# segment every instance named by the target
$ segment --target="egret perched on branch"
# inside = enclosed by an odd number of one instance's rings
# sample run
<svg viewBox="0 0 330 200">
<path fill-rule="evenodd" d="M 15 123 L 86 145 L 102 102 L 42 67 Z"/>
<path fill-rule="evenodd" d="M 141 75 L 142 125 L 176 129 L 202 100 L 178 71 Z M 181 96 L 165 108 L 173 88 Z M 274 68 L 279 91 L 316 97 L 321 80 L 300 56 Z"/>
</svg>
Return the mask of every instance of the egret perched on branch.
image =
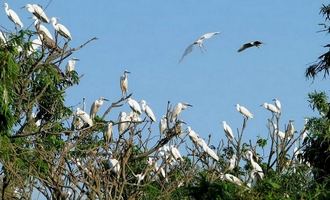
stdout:
<svg viewBox="0 0 330 200">
<path fill-rule="evenodd" d="M 106 144 L 109 144 L 110 143 L 113 131 L 113 124 L 112 122 L 108 122 L 106 126 L 105 127 L 104 133 L 104 137 Z"/>
<path fill-rule="evenodd" d="M 122 92 L 122 96 L 125 97 L 127 96 L 128 86 L 128 75 L 130 72 L 126 70 L 125 70 L 123 75 L 120 78 L 120 87 Z"/>
<path fill-rule="evenodd" d="M 145 100 L 141 100 L 140 104 L 141 102 L 141 105 L 142 111 L 146 113 L 146 114 L 150 119 L 153 123 L 154 122 L 156 121 L 156 118 L 152 110 L 147 104 Z"/>
<path fill-rule="evenodd" d="M 245 107 L 238 104 L 236 104 L 236 107 L 237 111 L 241 113 L 244 117 L 248 119 L 251 118 L 251 119 L 253 118 L 253 114 L 246 108 Z"/>
<path fill-rule="evenodd" d="M 138 102 L 135 100 L 131 98 L 128 98 L 127 101 L 128 104 L 132 110 L 133 111 L 139 114 L 139 115 L 142 114 L 141 108 Z"/>
<path fill-rule="evenodd" d="M 261 106 L 262 106 L 266 109 L 272 112 L 273 113 L 275 113 L 279 114 L 280 112 L 280 111 L 275 105 L 271 104 L 265 102 L 265 103 L 262 104 Z"/>
<path fill-rule="evenodd" d="M 5 35 L 1 30 L 0 32 L 0 43 L 4 43 L 6 45 L 7 44 L 7 40 Z"/>
<path fill-rule="evenodd" d="M 120 165 L 118 160 L 116 159 L 109 159 L 109 162 L 108 162 L 110 170 L 116 174 L 118 175 L 120 171 Z"/>
<path fill-rule="evenodd" d="M 232 170 L 236 167 L 236 164 L 237 158 L 236 154 L 233 154 L 229 161 L 229 165 L 227 170 L 231 171 Z"/>
<path fill-rule="evenodd" d="M 289 120 L 289 122 L 287 126 L 286 133 L 287 137 L 290 138 L 294 135 L 295 129 L 293 124 L 294 120 Z"/>
<path fill-rule="evenodd" d="M 170 148 L 171 154 L 174 158 L 175 160 L 179 160 L 183 161 L 183 159 L 179 151 L 175 146 L 171 145 Z"/>
<path fill-rule="evenodd" d="M 233 183 L 237 185 L 242 186 L 243 184 L 243 183 L 240 179 L 235 176 L 231 174 L 227 174 L 223 175 L 223 174 L 219 177 L 223 180 L 225 180 Z"/>
<path fill-rule="evenodd" d="M 260 45 L 263 44 L 262 42 L 258 41 L 254 41 L 252 42 L 243 44 L 238 50 L 238 52 L 244 51 L 245 49 L 249 48 L 254 47 L 254 46 L 259 48 Z"/>
<path fill-rule="evenodd" d="M 180 113 L 184 110 L 189 106 L 190 107 L 191 107 L 193 106 L 187 103 L 183 103 L 179 102 L 174 108 L 172 112 L 171 113 L 171 122 L 175 121 Z"/>
<path fill-rule="evenodd" d="M 77 108 L 76 113 L 77 117 L 78 116 L 86 123 L 90 126 L 93 126 L 93 122 L 89 115 L 84 111 L 79 108 Z"/>
<path fill-rule="evenodd" d="M 183 58 L 193 51 L 194 46 L 197 45 L 200 49 L 202 52 L 206 50 L 203 44 L 206 39 L 209 39 L 215 35 L 219 34 L 221 32 L 212 32 L 208 33 L 205 33 L 205 34 L 201 36 L 186 48 L 184 52 L 179 61 L 179 63 L 183 61 L 181 60 L 185 59 Z"/>
<path fill-rule="evenodd" d="M 94 119 L 96 115 L 96 114 L 99 110 L 102 105 L 103 105 L 104 101 L 109 101 L 109 100 L 103 97 L 98 98 L 100 99 L 95 100 L 91 107 L 90 111 L 90 115 L 91 119 Z"/>
<path fill-rule="evenodd" d="M 228 139 L 231 141 L 234 139 L 234 135 L 232 130 L 230 126 L 225 122 L 227 121 L 223 121 L 223 128 Z"/>
<path fill-rule="evenodd" d="M 164 134 L 166 129 L 167 129 L 167 119 L 165 115 L 164 114 L 160 120 L 159 125 L 159 129 L 161 134 Z"/>
<path fill-rule="evenodd" d="M 281 103 L 278 99 L 274 98 L 273 100 L 276 107 L 279 111 L 280 113 L 281 111 Z"/>
<path fill-rule="evenodd" d="M 11 21 L 16 25 L 14 26 L 20 26 L 18 27 L 23 28 L 23 24 L 20 19 L 16 13 L 16 12 L 9 8 L 9 5 L 6 3 L 4 3 L 5 10 L 6 14 Z"/>
<path fill-rule="evenodd" d="M 53 26 L 56 31 L 65 38 L 69 40 L 73 40 L 72 39 L 71 35 L 69 31 L 64 25 L 60 24 L 57 22 L 57 18 L 53 17 L 52 16 L 51 21 Z"/>
<path fill-rule="evenodd" d="M 47 37 L 51 39 L 52 40 L 54 40 L 52 35 L 49 31 L 45 26 L 41 24 L 41 22 L 37 17 L 33 16 L 34 21 L 35 19 L 34 25 L 38 33 L 41 35 L 40 31 L 41 32 L 42 32 L 47 35 Z"/>
<path fill-rule="evenodd" d="M 120 112 L 118 119 L 118 130 L 119 134 L 122 134 L 127 128 L 128 130 L 129 124 L 128 122 L 131 120 L 129 120 L 126 112 Z"/>
<path fill-rule="evenodd" d="M 39 19 L 40 20 L 46 23 L 49 23 L 49 20 L 43 9 L 37 4 L 28 4 L 24 7 L 26 7 L 28 11 L 29 12 Z"/>
<path fill-rule="evenodd" d="M 246 153 L 248 158 L 249 158 L 251 165 L 253 169 L 254 170 L 255 170 L 261 179 L 264 177 L 264 174 L 262 169 L 258 163 L 254 161 L 253 156 L 253 155 L 252 151 L 248 150 Z"/>
<path fill-rule="evenodd" d="M 75 58 L 73 58 L 69 60 L 68 61 L 66 65 L 66 73 L 68 73 L 75 70 L 76 61 L 79 61 L 79 59 Z"/>
</svg>

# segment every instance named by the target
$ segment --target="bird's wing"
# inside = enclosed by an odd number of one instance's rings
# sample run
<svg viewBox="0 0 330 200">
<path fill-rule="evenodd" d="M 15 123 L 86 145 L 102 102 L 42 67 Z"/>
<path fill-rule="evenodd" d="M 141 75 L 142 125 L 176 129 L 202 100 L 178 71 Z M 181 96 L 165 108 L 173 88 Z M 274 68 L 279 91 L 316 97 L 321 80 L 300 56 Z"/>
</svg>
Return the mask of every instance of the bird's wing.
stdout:
<svg viewBox="0 0 330 200">
<path fill-rule="evenodd" d="M 195 44 L 196 43 L 193 43 L 189 45 L 185 50 L 179 61 L 180 64 L 186 55 L 187 56 L 190 52 L 191 53 Z"/>
<path fill-rule="evenodd" d="M 209 33 L 205 33 L 204 35 L 200 36 L 199 40 L 209 39 L 215 35 L 221 33 L 219 32 L 211 32 Z"/>
<path fill-rule="evenodd" d="M 238 52 L 240 52 L 244 50 L 253 46 L 251 43 L 245 43 L 247 44 L 243 44 L 238 50 Z"/>
</svg>

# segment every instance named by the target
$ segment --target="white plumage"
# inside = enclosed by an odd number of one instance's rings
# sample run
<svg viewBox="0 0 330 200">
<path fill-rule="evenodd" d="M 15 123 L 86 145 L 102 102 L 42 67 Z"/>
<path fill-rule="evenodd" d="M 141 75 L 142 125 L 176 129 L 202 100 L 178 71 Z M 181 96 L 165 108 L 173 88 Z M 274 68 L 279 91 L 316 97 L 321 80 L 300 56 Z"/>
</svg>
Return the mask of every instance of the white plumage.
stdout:
<svg viewBox="0 0 330 200">
<path fill-rule="evenodd" d="M 107 123 L 106 127 L 105 125 L 104 136 L 105 142 L 108 144 L 111 140 L 112 135 L 113 131 L 113 124 L 114 123 L 111 122 Z"/>
<path fill-rule="evenodd" d="M 51 20 L 52 24 L 54 28 L 58 33 L 64 37 L 69 40 L 72 40 L 72 37 L 70 31 L 63 25 L 58 23 L 56 18 L 54 17 L 52 17 Z"/>
<path fill-rule="evenodd" d="M 93 126 L 93 122 L 89 115 L 84 111 L 79 108 L 77 108 L 76 113 L 77 117 L 78 116 L 86 123 L 90 126 Z"/>
<path fill-rule="evenodd" d="M 146 113 L 146 115 L 152 120 L 150 121 L 156 122 L 156 118 L 152 110 L 147 104 L 145 100 L 141 100 L 141 105 L 142 111 Z"/>
<path fill-rule="evenodd" d="M 248 119 L 251 118 L 251 119 L 253 118 L 253 114 L 246 108 L 245 107 L 238 104 L 236 104 L 236 108 L 238 112 L 239 112 L 245 117 Z"/>
<path fill-rule="evenodd" d="M 227 121 L 223 121 L 223 128 L 228 139 L 232 141 L 234 139 L 234 135 L 232 130 L 230 126 L 225 122 Z"/>
<path fill-rule="evenodd" d="M 141 108 L 138 102 L 135 100 L 131 98 L 128 98 L 127 101 L 128 104 L 132 110 L 133 111 L 139 114 L 140 115 L 142 113 Z"/>
<path fill-rule="evenodd" d="M 5 10 L 6 14 L 8 17 L 13 23 L 21 28 L 23 28 L 23 24 L 19 17 L 16 13 L 16 12 L 9 8 L 9 5 L 6 3 L 4 3 Z"/>
<path fill-rule="evenodd" d="M 91 107 L 90 111 L 90 115 L 91 119 L 94 119 L 96 115 L 96 114 L 99 110 L 102 105 L 103 105 L 104 101 L 109 101 L 106 98 L 102 97 L 98 98 L 100 99 L 95 100 Z"/>
<path fill-rule="evenodd" d="M 175 121 L 182 111 L 186 109 L 189 105 L 189 107 L 193 106 L 187 103 L 183 103 L 179 102 L 174 108 L 171 113 L 171 120 L 172 122 Z"/>
<path fill-rule="evenodd" d="M 120 87 L 122 92 L 122 96 L 125 97 L 127 96 L 128 86 L 128 75 L 130 72 L 126 70 L 125 70 L 123 75 L 120 78 Z"/>
<path fill-rule="evenodd" d="M 271 104 L 265 102 L 265 103 L 262 104 L 263 107 L 268 110 L 272 112 L 273 113 L 280 113 L 280 111 L 275 105 Z"/>
<path fill-rule="evenodd" d="M 264 176 L 263 170 L 262 169 L 258 163 L 254 161 L 253 156 L 253 155 L 252 151 L 249 150 L 246 152 L 252 166 L 253 170 L 255 170 L 255 171 L 259 176 L 262 179 Z"/>
<path fill-rule="evenodd" d="M 164 114 L 160 120 L 159 125 L 159 129 L 161 134 L 164 134 L 166 129 L 167 129 L 167 120 L 165 115 Z"/>
</svg>

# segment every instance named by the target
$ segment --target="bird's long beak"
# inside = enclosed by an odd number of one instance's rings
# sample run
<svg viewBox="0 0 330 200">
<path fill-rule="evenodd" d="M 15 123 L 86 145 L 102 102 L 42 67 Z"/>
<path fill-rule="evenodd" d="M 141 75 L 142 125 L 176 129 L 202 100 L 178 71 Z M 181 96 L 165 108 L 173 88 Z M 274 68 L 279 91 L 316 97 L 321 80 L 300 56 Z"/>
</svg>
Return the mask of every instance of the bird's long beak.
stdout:
<svg viewBox="0 0 330 200">
<path fill-rule="evenodd" d="M 193 105 L 187 103 L 184 105 L 191 107 L 193 107 Z"/>
<path fill-rule="evenodd" d="M 109 99 L 104 98 L 103 100 L 105 101 L 109 101 Z"/>
<path fill-rule="evenodd" d="M 77 58 L 72 58 L 72 60 L 79 61 L 81 60 Z"/>
<path fill-rule="evenodd" d="M 19 9 L 23 9 L 27 7 L 26 6 L 23 6 Z"/>
</svg>

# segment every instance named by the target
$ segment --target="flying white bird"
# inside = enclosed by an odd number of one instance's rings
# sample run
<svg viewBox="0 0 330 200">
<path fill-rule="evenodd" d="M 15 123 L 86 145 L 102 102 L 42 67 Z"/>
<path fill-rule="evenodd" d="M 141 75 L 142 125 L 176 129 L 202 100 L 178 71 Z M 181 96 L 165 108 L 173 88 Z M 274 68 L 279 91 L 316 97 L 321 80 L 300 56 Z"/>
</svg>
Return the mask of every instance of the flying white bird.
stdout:
<svg viewBox="0 0 330 200">
<path fill-rule="evenodd" d="M 93 126 L 93 122 L 89 115 L 84 111 L 79 108 L 77 108 L 76 113 L 77 117 L 78 116 L 86 123 L 90 126 Z"/>
<path fill-rule="evenodd" d="M 156 118 L 152 110 L 147 104 L 145 100 L 141 100 L 140 104 L 141 102 L 141 105 L 142 111 L 145 112 L 148 117 L 149 117 L 152 122 L 156 122 Z"/>
<path fill-rule="evenodd" d="M 251 119 L 253 118 L 253 114 L 246 108 L 245 107 L 238 104 L 236 104 L 236 107 L 237 111 L 241 113 L 244 117 L 248 119 L 251 118 Z"/>
<path fill-rule="evenodd" d="M 66 65 L 66 73 L 67 73 L 71 72 L 75 70 L 76 61 L 79 61 L 79 59 L 75 58 L 73 58 L 69 60 L 68 61 Z"/>
<path fill-rule="evenodd" d="M 280 112 L 281 112 L 281 103 L 278 99 L 274 98 L 273 100 L 275 105 Z"/>
<path fill-rule="evenodd" d="M 120 87 L 122 92 L 122 96 L 125 97 L 127 96 L 128 86 L 128 75 L 130 72 L 126 70 L 125 70 L 123 75 L 120 78 Z"/>
<path fill-rule="evenodd" d="M 98 98 L 100 99 L 95 100 L 91 107 L 90 111 L 90 115 L 91 119 L 94 119 L 96 115 L 96 114 L 99 110 L 102 105 L 103 105 L 104 101 L 108 101 L 109 100 L 103 97 Z"/>
<path fill-rule="evenodd" d="M 46 23 L 49 23 L 49 20 L 43 9 L 37 4 L 28 4 L 24 7 L 26 7 L 28 11 L 29 12 L 39 19 L 40 20 Z"/>
<path fill-rule="evenodd" d="M 23 24 L 20 19 L 16 13 L 16 12 L 9 8 L 9 5 L 6 3 L 4 3 L 5 10 L 6 14 L 11 21 L 16 25 L 14 26 L 20 26 L 18 27 L 23 28 Z"/>
<path fill-rule="evenodd" d="M 248 158 L 249 158 L 251 165 L 253 169 L 254 170 L 255 170 L 261 179 L 264 177 L 264 174 L 262 169 L 258 163 L 254 161 L 253 156 L 253 155 L 252 151 L 248 150 L 246 153 Z"/>
<path fill-rule="evenodd" d="M 223 121 L 223 128 L 226 134 L 227 138 L 231 141 L 234 139 L 234 135 L 232 130 L 230 126 L 225 122 L 227 121 Z"/>
<path fill-rule="evenodd" d="M 139 114 L 139 115 L 142 114 L 141 108 L 138 102 L 135 100 L 131 98 L 128 98 L 127 101 L 128 104 L 132 110 L 133 111 Z"/>
<path fill-rule="evenodd" d="M 53 26 L 56 31 L 65 38 L 69 40 L 73 40 L 72 39 L 71 35 L 69 31 L 64 25 L 60 24 L 57 22 L 57 18 L 53 17 L 52 16 L 51 21 Z"/>
<path fill-rule="evenodd" d="M 122 134 L 127 128 L 128 130 L 129 124 L 128 122 L 129 120 L 126 112 L 120 112 L 118 119 L 118 130 L 119 134 Z"/>
<path fill-rule="evenodd" d="M 183 58 L 193 51 L 194 46 L 197 45 L 200 49 L 202 52 L 206 50 L 203 44 L 206 39 L 209 39 L 215 35 L 219 34 L 221 32 L 209 32 L 211 33 L 207 33 L 201 36 L 186 48 L 184 52 L 179 61 L 179 63 L 183 61 L 181 60 L 185 59 Z"/>
<path fill-rule="evenodd" d="M 110 143 L 113 131 L 113 124 L 112 122 L 108 122 L 106 126 L 105 127 L 104 133 L 104 137 L 106 144 L 109 144 Z"/>
<path fill-rule="evenodd" d="M 175 160 L 179 160 L 183 161 L 183 159 L 179 151 L 175 146 L 171 145 L 170 148 L 171 153 Z"/>
<path fill-rule="evenodd" d="M 191 107 L 193 106 L 187 103 L 183 103 L 179 102 L 174 108 L 172 112 L 171 113 L 171 122 L 175 121 L 181 112 L 187 108 L 188 106 Z"/>
<path fill-rule="evenodd" d="M 280 111 L 275 105 L 271 104 L 265 102 L 265 103 L 262 104 L 261 106 L 262 106 L 266 109 L 272 112 L 273 113 L 275 113 L 279 114 L 280 112 Z"/>
<path fill-rule="evenodd" d="M 260 45 L 263 44 L 262 42 L 258 41 L 254 41 L 252 42 L 243 44 L 238 50 L 238 52 L 244 51 L 245 49 L 250 48 L 254 46 L 259 48 Z"/>
<path fill-rule="evenodd" d="M 120 165 L 118 160 L 116 159 L 109 159 L 109 164 L 110 170 L 116 174 L 119 174 L 120 170 Z"/>
<path fill-rule="evenodd" d="M 164 134 L 166 129 L 167 129 L 167 120 L 165 115 L 164 114 L 160 120 L 159 125 L 159 129 L 161 134 Z"/>
</svg>

